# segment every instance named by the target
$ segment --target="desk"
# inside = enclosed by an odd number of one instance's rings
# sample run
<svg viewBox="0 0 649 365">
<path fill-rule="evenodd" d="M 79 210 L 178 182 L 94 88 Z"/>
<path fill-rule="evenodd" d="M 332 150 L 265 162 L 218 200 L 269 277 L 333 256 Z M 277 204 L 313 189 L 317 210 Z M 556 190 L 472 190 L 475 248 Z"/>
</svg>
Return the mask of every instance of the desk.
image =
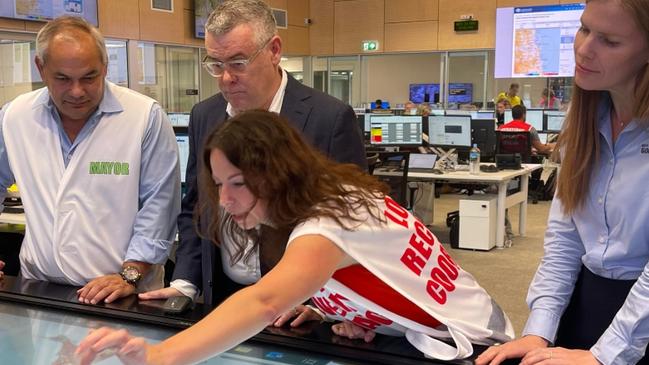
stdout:
<svg viewBox="0 0 649 365">
<path fill-rule="evenodd" d="M 20 224 L 24 225 L 26 223 L 25 214 L 23 213 L 6 213 L 2 212 L 4 213 L 0 213 L 0 223 L 13 224 Z"/>
<path fill-rule="evenodd" d="M 517 204 L 520 204 L 519 217 L 519 234 L 524 236 L 526 229 L 527 202 L 528 192 L 528 183 L 530 174 L 535 170 L 542 168 L 542 164 L 522 164 L 523 168 L 519 170 L 503 170 L 491 173 L 483 172 L 477 175 L 473 175 L 466 171 L 460 171 L 446 172 L 443 174 L 435 174 L 427 172 L 408 172 L 408 180 L 419 180 L 437 182 L 480 184 L 495 184 L 498 188 L 497 215 L 496 222 L 497 226 L 496 231 L 496 247 L 504 247 L 505 221 L 505 210 Z M 517 177 L 521 177 L 520 191 L 511 195 L 507 196 L 507 186 L 509 182 Z M 431 195 L 431 200 L 434 201 L 434 189 Z"/>
</svg>

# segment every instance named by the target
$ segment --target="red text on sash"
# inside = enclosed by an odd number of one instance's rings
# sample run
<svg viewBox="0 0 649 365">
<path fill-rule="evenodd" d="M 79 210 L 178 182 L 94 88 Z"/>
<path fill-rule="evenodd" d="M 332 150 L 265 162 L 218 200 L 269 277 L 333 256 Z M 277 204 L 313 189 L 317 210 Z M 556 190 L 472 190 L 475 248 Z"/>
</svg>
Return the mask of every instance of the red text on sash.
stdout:
<svg viewBox="0 0 649 365">
<path fill-rule="evenodd" d="M 432 267 L 428 276 L 426 287 L 426 291 L 429 296 L 438 303 L 442 305 L 446 303 L 448 294 L 456 289 L 454 282 L 459 276 L 458 267 L 450 257 L 443 247 L 435 239 L 432 233 L 427 229 L 423 223 L 415 219 L 413 223 L 414 232 L 411 235 L 408 241 L 408 246 L 404 251 L 400 259 L 401 262 L 406 268 L 419 277 L 423 274 L 423 270 L 428 262 L 432 259 L 436 262 Z M 408 211 L 402 207 L 392 199 L 386 196 L 385 199 L 386 209 L 384 212 L 385 216 L 388 220 L 401 226 L 407 229 L 411 229 L 409 219 L 410 215 Z M 433 248 L 437 243 L 439 254 L 432 256 Z"/>
</svg>

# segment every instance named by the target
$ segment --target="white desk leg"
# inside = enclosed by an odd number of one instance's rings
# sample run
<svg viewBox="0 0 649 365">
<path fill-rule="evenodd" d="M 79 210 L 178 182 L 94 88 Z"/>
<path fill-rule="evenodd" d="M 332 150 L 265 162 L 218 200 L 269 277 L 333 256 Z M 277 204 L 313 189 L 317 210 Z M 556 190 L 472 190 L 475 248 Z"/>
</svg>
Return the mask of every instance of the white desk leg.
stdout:
<svg viewBox="0 0 649 365">
<path fill-rule="evenodd" d="M 527 202 L 528 192 L 528 187 L 530 174 L 529 172 L 521 175 L 521 191 L 523 195 L 523 199 L 520 204 L 519 213 L 519 233 L 521 236 L 525 236 L 526 230 Z"/>
<path fill-rule="evenodd" d="M 505 219 L 507 182 L 502 180 L 498 185 L 497 217 L 496 220 L 496 248 L 504 248 L 505 223 Z"/>
<path fill-rule="evenodd" d="M 434 222 L 435 202 L 435 181 L 431 181 L 430 184 L 431 186 L 429 200 L 429 205 L 431 209 L 430 224 L 432 226 Z"/>
</svg>

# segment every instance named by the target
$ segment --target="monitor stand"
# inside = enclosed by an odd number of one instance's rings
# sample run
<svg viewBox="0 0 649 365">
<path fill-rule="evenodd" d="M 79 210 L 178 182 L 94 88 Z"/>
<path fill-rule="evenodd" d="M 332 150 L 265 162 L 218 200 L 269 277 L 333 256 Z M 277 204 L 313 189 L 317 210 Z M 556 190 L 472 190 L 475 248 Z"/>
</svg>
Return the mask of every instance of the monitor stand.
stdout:
<svg viewBox="0 0 649 365">
<path fill-rule="evenodd" d="M 458 156 L 455 148 L 451 148 L 448 150 L 438 147 L 429 147 L 438 157 L 436 164 L 436 168 L 437 168 L 443 171 L 454 171 L 457 165 L 458 161 Z"/>
</svg>

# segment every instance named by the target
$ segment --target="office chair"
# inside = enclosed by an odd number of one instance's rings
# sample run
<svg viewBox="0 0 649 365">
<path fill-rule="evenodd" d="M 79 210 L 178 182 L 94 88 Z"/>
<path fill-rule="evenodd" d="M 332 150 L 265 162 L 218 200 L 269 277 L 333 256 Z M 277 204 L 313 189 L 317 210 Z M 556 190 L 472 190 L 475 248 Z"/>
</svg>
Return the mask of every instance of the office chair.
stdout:
<svg viewBox="0 0 649 365">
<path fill-rule="evenodd" d="M 497 154 L 512 154 L 517 153 L 521 155 L 521 163 L 538 163 L 538 161 L 533 161 L 532 150 L 531 136 L 529 132 L 497 131 Z M 542 170 L 538 170 L 533 172 L 530 176 L 528 187 L 528 194 L 532 199 L 532 204 L 537 204 L 541 193 L 540 182 Z"/>
<path fill-rule="evenodd" d="M 366 152 L 366 159 L 368 168 L 368 172 L 371 176 L 373 173 L 374 169 L 378 163 L 379 161 L 379 153 L 377 152 Z"/>
<path fill-rule="evenodd" d="M 531 155 L 531 142 L 530 133 L 526 131 L 522 132 L 504 131 L 497 131 L 496 135 L 497 139 L 496 148 L 497 146 L 497 154 L 521 154 L 521 163 L 529 163 Z"/>
<path fill-rule="evenodd" d="M 389 196 L 402 206 L 410 210 L 410 205 L 407 198 L 408 184 L 408 180 L 409 152 L 379 152 L 378 162 L 373 171 L 373 175 L 390 187 Z"/>
</svg>

